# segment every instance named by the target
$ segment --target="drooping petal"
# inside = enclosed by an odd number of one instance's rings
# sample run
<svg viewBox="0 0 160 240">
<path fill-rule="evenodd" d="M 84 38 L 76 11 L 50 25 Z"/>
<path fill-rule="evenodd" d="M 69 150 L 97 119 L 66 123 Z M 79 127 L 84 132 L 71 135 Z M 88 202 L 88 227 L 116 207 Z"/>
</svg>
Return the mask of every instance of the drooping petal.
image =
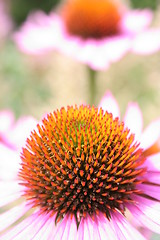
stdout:
<svg viewBox="0 0 160 240">
<path fill-rule="evenodd" d="M 134 217 L 136 221 L 140 223 L 142 227 L 143 226 L 146 227 L 152 231 L 158 233 L 160 233 L 160 203 L 149 199 L 144 198 L 144 197 L 137 196 L 133 198 L 138 202 L 137 205 L 135 205 L 127 204 L 127 207 L 131 213 Z"/>
<path fill-rule="evenodd" d="M 92 69 L 97 70 L 105 70 L 109 67 L 110 63 L 109 57 L 106 52 L 105 45 L 103 40 L 99 42 L 93 39 L 89 39 L 87 40 L 81 40 L 81 43 L 79 40 L 79 43 L 77 42 L 79 46 L 79 53 L 78 55 L 76 51 L 74 51 L 74 58 L 81 62 L 89 65 Z M 102 55 L 104 56 L 102 59 Z M 94 62 L 93 60 L 94 58 Z"/>
<path fill-rule="evenodd" d="M 102 45 L 102 49 L 103 55 L 107 57 L 106 61 L 107 60 L 111 65 L 111 63 L 119 61 L 129 50 L 131 45 L 131 39 L 127 36 L 123 36 L 124 35 L 120 36 L 115 36 L 109 37 L 105 39 L 104 38 L 104 43 Z M 98 49 L 97 50 L 98 52 Z"/>
<path fill-rule="evenodd" d="M 132 51 L 137 54 L 148 55 L 153 54 L 160 50 L 160 29 L 149 29 L 137 35 L 134 40 L 132 44 Z"/>
<path fill-rule="evenodd" d="M 13 201 L 14 201 L 19 198 L 20 198 L 20 191 L 22 190 L 22 186 L 19 185 L 17 181 L 12 181 L 13 180 L 9 181 L 4 181 L 0 182 L 0 191 L 1 195 L 0 200 L 0 207 L 2 207 Z"/>
<path fill-rule="evenodd" d="M 120 214 L 120 213 L 117 212 L 112 214 L 112 220 L 115 230 L 115 231 L 117 235 L 117 239 L 122 240 L 134 240 L 136 239 L 141 240 L 145 240 L 145 238 L 128 222 L 125 217 Z"/>
<path fill-rule="evenodd" d="M 30 206 L 26 206 L 26 204 L 25 203 L 21 203 L 23 204 L 13 207 L 9 210 L 0 215 L 0 232 L 4 230 L 8 227 L 10 226 L 23 216 L 31 207 Z"/>
<path fill-rule="evenodd" d="M 13 129 L 12 127 L 12 131 L 9 132 L 8 136 L 7 136 L 10 142 L 15 145 L 16 148 L 21 150 L 21 148 L 25 145 L 26 139 L 30 134 L 31 130 L 32 130 L 36 127 L 37 121 L 32 117 L 21 117 L 16 123 L 14 127 Z"/>
<path fill-rule="evenodd" d="M 54 42 L 55 41 L 54 24 L 53 18 L 46 14 L 41 11 L 36 11 L 38 12 L 33 13 L 28 17 L 26 22 L 22 26 L 19 31 L 14 34 L 13 38 L 16 43 L 21 50 L 26 53 L 31 54 L 44 54 L 46 51 L 53 50 Z"/>
<path fill-rule="evenodd" d="M 153 145 L 158 139 L 160 136 L 160 119 L 156 119 L 158 120 L 152 121 L 152 122 L 144 131 L 140 139 L 141 147 L 144 149 L 146 149 Z"/>
<path fill-rule="evenodd" d="M 55 232 L 52 235 L 52 239 L 61 240 L 67 240 L 65 239 L 69 240 L 76 239 L 77 230 L 77 226 L 74 215 L 72 218 L 70 215 L 66 215 L 62 221 L 63 222 L 61 222 L 57 224 Z"/>
<path fill-rule="evenodd" d="M 46 230 L 45 232 L 46 234 L 44 238 L 45 239 L 46 239 L 50 232 L 47 231 L 46 225 L 49 218 L 49 214 L 43 214 L 41 216 L 39 210 L 34 213 L 33 213 L 29 216 L 28 216 L 21 222 L 14 227 L 7 231 L 7 233 L 2 236 L 2 239 L 5 240 L 20 240 L 24 239 L 29 240 L 38 240 L 36 236 L 39 234 L 44 233 L 44 230 Z M 53 220 L 54 222 L 54 219 Z"/>
<path fill-rule="evenodd" d="M 127 126 L 130 130 L 130 132 L 135 134 L 136 141 L 137 140 L 138 140 L 142 132 L 143 124 L 143 120 L 142 113 L 137 103 L 129 103 L 124 117 L 125 126 Z"/>
<path fill-rule="evenodd" d="M 19 167 L 20 158 L 19 153 L 9 148 L 2 144 L 0 144 L 0 180 L 9 180 L 13 179 L 13 180 L 17 178 L 17 175 Z"/>
<path fill-rule="evenodd" d="M 118 104 L 116 100 L 113 96 L 111 92 L 107 91 L 101 100 L 99 106 L 98 105 L 99 109 L 101 107 L 104 111 L 108 111 L 108 112 L 113 114 L 113 117 L 118 117 L 120 116 L 120 112 Z"/>
<path fill-rule="evenodd" d="M 156 172 L 160 172 L 160 153 L 156 153 L 158 154 L 154 154 L 146 158 L 146 160 L 143 165 L 145 167 L 147 167 L 147 172 L 153 172 L 151 171 Z"/>
<path fill-rule="evenodd" d="M 160 186 L 157 185 L 147 184 L 148 183 L 144 184 L 145 183 L 137 185 L 137 189 L 142 190 L 144 194 L 148 195 L 149 196 L 158 200 L 160 200 Z"/>
<path fill-rule="evenodd" d="M 152 20 L 152 15 L 153 17 L 152 11 L 147 9 L 148 10 L 134 10 L 127 12 L 126 13 L 123 18 L 122 21 L 121 25 L 122 31 L 132 34 L 135 33 L 133 34 L 140 32 L 146 28 L 148 27 Z"/>
<path fill-rule="evenodd" d="M 0 114 L 0 134 L 3 134 L 9 130 L 10 130 L 11 126 L 12 127 L 14 120 L 14 116 L 12 112 L 8 110 L 3 110 L 5 111 L 1 111 Z"/>
<path fill-rule="evenodd" d="M 105 218 L 103 214 L 99 213 L 100 214 L 96 216 L 95 214 L 94 219 L 93 221 L 90 216 L 88 216 L 82 220 L 78 229 L 78 234 L 76 240 L 89 240 L 87 239 L 94 240 L 102 240 L 109 239 L 107 240 L 117 239 L 117 237 L 116 233 L 113 228 L 112 223 L 111 221 L 107 221 L 109 220 Z"/>
</svg>

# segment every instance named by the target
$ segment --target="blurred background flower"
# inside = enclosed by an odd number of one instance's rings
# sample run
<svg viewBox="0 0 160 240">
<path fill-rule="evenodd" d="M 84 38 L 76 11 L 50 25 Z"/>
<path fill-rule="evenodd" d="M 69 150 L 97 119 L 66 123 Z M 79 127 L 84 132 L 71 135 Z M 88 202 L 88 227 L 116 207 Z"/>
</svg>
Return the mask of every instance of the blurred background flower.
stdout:
<svg viewBox="0 0 160 240">
<path fill-rule="evenodd" d="M 15 33 L 13 37 L 17 45 L 22 52 L 29 54 L 36 55 L 40 58 L 45 57 L 44 54 L 50 51 L 55 50 L 72 58 L 79 61 L 88 66 L 88 76 L 87 78 L 89 86 L 88 101 L 91 104 L 95 104 L 96 92 L 96 81 L 97 75 L 96 71 L 107 70 L 111 64 L 118 61 L 128 53 L 131 48 L 135 49 L 134 45 L 140 44 L 139 35 L 143 33 L 151 23 L 152 19 L 152 13 L 149 9 L 141 10 L 130 10 L 123 4 L 117 1 L 105 0 L 97 1 L 99 0 L 68 0 L 59 8 L 57 14 L 55 10 L 48 15 L 41 11 L 38 11 L 29 15 L 27 19 L 20 29 Z M 152 36 L 153 40 L 156 38 L 158 36 Z M 148 46 L 143 45 L 145 50 Z M 155 51 L 159 49 L 159 42 L 158 47 Z"/>
</svg>

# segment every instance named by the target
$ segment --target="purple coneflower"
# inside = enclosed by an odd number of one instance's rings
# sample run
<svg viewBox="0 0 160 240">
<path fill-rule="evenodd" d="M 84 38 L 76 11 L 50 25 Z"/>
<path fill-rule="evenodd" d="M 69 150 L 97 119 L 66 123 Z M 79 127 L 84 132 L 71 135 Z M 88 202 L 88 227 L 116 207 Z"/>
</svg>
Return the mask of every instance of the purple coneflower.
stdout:
<svg viewBox="0 0 160 240">
<path fill-rule="evenodd" d="M 58 15 L 54 11 L 48 15 L 40 11 L 30 15 L 27 20 L 18 32 L 14 36 L 15 41 L 22 51 L 32 54 L 41 54 L 52 49 L 54 49 L 75 59 L 87 65 L 95 70 L 104 70 L 113 62 L 120 60 L 127 52 L 130 48 L 135 36 L 149 26 L 152 18 L 152 13 L 148 10 L 127 10 L 115 1 L 107 0 L 75 0 L 73 1 L 67 1 L 60 9 Z"/>
<path fill-rule="evenodd" d="M 0 218 L 0 229 L 3 233 L 0 239 L 7 240 L 30 239 L 61 240 L 80 240 L 89 239 L 93 240 L 118 239 L 145 239 L 129 221 L 127 212 L 130 211 L 135 222 L 155 232 L 160 233 L 160 220 L 159 216 L 160 206 L 160 163 L 159 159 L 160 153 L 160 148 L 158 140 L 160 135 L 160 120 L 153 122 L 141 135 L 142 125 L 142 116 L 137 104 L 130 103 L 124 118 L 124 122 L 120 121 L 117 104 L 110 93 L 107 93 L 100 104 L 99 108 L 82 105 L 78 107 L 69 106 L 48 114 L 31 134 L 27 140 L 21 154 L 21 165 L 17 179 L 5 181 L 1 181 L 1 195 L 0 206 L 7 204 L 10 209 L 3 208 Z M 107 111 L 109 101 L 109 106 L 113 109 L 114 115 Z"/>
</svg>

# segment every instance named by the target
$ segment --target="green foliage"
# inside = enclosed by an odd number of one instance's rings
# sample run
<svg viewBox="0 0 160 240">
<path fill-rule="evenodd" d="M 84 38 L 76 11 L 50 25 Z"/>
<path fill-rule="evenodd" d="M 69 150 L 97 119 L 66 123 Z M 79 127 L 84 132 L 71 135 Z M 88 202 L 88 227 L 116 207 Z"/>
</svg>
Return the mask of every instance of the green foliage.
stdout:
<svg viewBox="0 0 160 240">
<path fill-rule="evenodd" d="M 0 84 L 1 88 L 0 101 L 0 108 L 7 108 L 12 109 L 17 117 L 23 114 L 28 114 L 32 113 L 31 106 L 33 110 L 40 105 L 44 105 L 51 95 L 48 85 L 44 82 L 42 78 L 41 73 L 39 74 L 31 69 L 25 61 L 22 55 L 18 51 L 12 43 L 8 43 L 1 53 L 0 56 Z"/>
<path fill-rule="evenodd" d="M 9 2 L 11 3 L 10 4 L 11 14 L 13 19 L 17 25 L 21 24 L 26 18 L 29 12 L 32 11 L 40 9 L 46 12 L 48 12 L 56 6 L 60 1 L 61 0 L 13 0 Z"/>
<path fill-rule="evenodd" d="M 134 8 L 138 8 L 142 9 L 145 8 L 149 8 L 155 10 L 156 10 L 159 4 L 160 4 L 160 0 L 130 0 L 131 4 L 132 7 Z"/>
</svg>

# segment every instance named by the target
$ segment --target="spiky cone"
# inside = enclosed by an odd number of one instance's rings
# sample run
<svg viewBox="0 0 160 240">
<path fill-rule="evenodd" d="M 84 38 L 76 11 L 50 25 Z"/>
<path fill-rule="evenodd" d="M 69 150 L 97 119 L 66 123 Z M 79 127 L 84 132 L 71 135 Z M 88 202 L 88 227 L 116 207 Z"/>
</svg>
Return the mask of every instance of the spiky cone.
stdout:
<svg viewBox="0 0 160 240">
<path fill-rule="evenodd" d="M 30 239 L 95 239 L 143 239 L 142 235 L 127 221 L 126 214 L 128 208 L 141 223 L 144 215 L 147 220 L 142 223 L 148 226 L 149 218 L 152 226 L 156 226 L 156 231 L 159 232 L 158 219 L 154 215 L 150 216 L 146 209 L 147 208 L 158 217 L 159 199 L 159 192 L 153 194 L 152 188 L 160 188 L 158 180 L 151 170 L 150 156 L 160 151 L 156 150 L 150 147 L 149 154 L 141 149 L 138 143 L 134 140 L 134 136 L 125 125 L 118 117 L 113 118 L 112 114 L 99 108 L 81 105 L 81 106 L 62 108 L 47 115 L 31 134 L 26 143 L 26 147 L 22 149 L 21 160 L 22 160 L 19 175 L 19 181 L 22 195 L 26 200 L 16 209 L 22 209 L 22 215 L 26 211 L 25 219 L 18 225 L 3 235 L 1 239 L 22 239 L 27 236 Z M 155 171 L 159 172 L 158 167 Z"/>
</svg>

